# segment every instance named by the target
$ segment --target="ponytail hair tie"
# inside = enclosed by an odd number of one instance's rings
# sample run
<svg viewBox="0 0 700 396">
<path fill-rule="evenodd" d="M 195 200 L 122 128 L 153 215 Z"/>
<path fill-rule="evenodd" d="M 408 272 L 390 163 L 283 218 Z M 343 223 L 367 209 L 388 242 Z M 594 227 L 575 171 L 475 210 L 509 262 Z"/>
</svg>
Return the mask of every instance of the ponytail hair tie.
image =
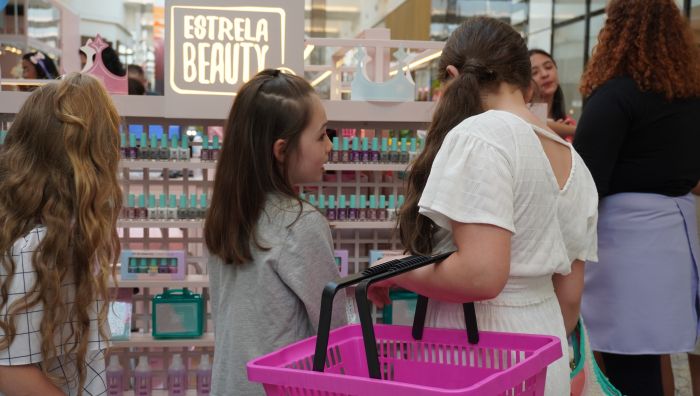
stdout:
<svg viewBox="0 0 700 396">
<path fill-rule="evenodd" d="M 496 72 L 492 69 L 478 63 L 466 63 L 463 68 L 463 72 L 475 75 L 479 80 L 496 80 Z"/>
</svg>

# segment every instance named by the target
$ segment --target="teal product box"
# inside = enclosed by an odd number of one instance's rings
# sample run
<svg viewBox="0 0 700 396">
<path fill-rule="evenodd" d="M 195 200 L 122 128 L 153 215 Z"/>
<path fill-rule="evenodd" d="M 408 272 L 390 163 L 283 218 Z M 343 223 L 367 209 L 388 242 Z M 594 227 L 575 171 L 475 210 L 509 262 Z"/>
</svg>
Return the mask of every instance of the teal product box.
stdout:
<svg viewBox="0 0 700 396">
<path fill-rule="evenodd" d="M 415 314 L 417 299 L 417 294 L 406 290 L 390 290 L 389 295 L 391 303 L 384 306 L 382 310 L 383 324 L 405 325 L 410 326 L 412 325 Z"/>
<path fill-rule="evenodd" d="M 152 336 L 157 339 L 190 338 L 197 338 L 203 336 L 204 322 L 204 301 L 201 294 L 193 293 L 186 288 L 182 289 L 166 290 L 161 294 L 154 296 L 152 300 Z"/>
<path fill-rule="evenodd" d="M 171 280 L 184 280 L 186 276 L 186 255 L 184 250 L 122 250 L 120 257 L 121 266 L 120 273 L 122 280 L 152 280 L 156 279 Z"/>
<path fill-rule="evenodd" d="M 335 250 L 334 253 L 335 262 L 339 271 L 341 277 L 344 277 L 348 275 L 348 250 Z"/>
</svg>

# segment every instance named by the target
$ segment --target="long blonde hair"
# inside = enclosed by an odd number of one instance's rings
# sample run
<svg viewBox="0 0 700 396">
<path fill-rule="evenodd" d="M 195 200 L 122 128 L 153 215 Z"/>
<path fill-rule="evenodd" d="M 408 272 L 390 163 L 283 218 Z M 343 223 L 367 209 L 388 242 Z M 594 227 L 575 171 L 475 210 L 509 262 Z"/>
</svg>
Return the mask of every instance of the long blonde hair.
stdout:
<svg viewBox="0 0 700 396">
<path fill-rule="evenodd" d="M 85 360 L 90 332 L 90 311 L 96 309 L 95 301 L 100 300 L 98 319 L 100 336 L 106 340 L 106 322 L 109 298 L 108 281 L 110 276 L 114 277 L 120 246 L 115 224 L 123 199 L 117 177 L 119 155 L 119 117 L 111 99 L 99 81 L 87 75 L 72 73 L 59 81 L 50 83 L 35 90 L 25 102 L 10 128 L 0 155 L 0 263 L 8 276 L 0 281 L 0 313 L 7 309 L 7 316 L 0 316 L 0 351 L 9 348 L 15 338 L 17 314 L 43 304 L 43 315 L 40 326 L 42 359 L 46 361 L 56 357 L 56 334 L 61 334 L 64 324 L 70 326 L 67 337 L 58 341 L 67 345 L 63 354 L 75 354 L 78 371 L 79 391 L 83 387 L 86 375 Z M 9 287 L 16 272 L 16 265 L 9 252 L 17 240 L 31 231 L 38 223 L 43 225 L 47 232 L 32 257 L 37 280 L 24 299 L 19 299 L 7 307 Z M 73 304 L 67 304 L 67 291 L 60 286 L 72 282 L 75 287 Z M 45 375 L 49 365 L 42 365 Z"/>
</svg>

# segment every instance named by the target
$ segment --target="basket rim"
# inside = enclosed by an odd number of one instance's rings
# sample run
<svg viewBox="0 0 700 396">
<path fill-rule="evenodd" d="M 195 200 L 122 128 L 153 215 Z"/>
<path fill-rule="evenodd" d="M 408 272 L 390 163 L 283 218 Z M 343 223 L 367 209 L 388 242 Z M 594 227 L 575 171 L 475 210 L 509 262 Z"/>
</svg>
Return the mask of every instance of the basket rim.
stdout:
<svg viewBox="0 0 700 396">
<path fill-rule="evenodd" d="M 284 386 L 308 387 L 308 383 L 332 381 L 333 389 L 317 389 L 327 391 L 338 391 L 342 386 L 360 382 L 370 386 L 377 385 L 383 388 L 390 387 L 396 390 L 407 389 L 420 390 L 433 393 L 456 394 L 478 390 L 495 389 L 509 389 L 534 375 L 563 356 L 560 339 L 555 336 L 532 334 L 480 331 L 481 340 L 487 340 L 487 344 L 481 347 L 488 348 L 496 347 L 488 344 L 490 339 L 504 336 L 524 340 L 540 340 L 543 344 L 531 351 L 531 355 L 505 370 L 499 370 L 466 387 L 460 388 L 450 388 L 368 378 L 363 376 L 329 373 L 281 367 L 266 363 L 266 361 L 273 360 L 277 361 L 279 356 L 291 351 L 308 350 L 309 356 L 313 356 L 316 336 L 310 337 L 278 349 L 263 356 L 250 360 L 247 364 L 248 377 L 251 382 Z M 331 331 L 328 349 L 342 342 L 362 337 L 360 324 L 350 324 Z M 424 339 L 436 334 L 458 332 L 462 334 L 465 329 L 426 328 L 424 332 Z M 376 324 L 377 340 L 381 339 L 380 333 L 382 328 L 392 328 L 395 332 L 399 327 L 410 334 L 411 326 L 404 326 Z M 296 378 L 298 381 L 290 381 L 289 378 Z M 468 340 L 463 336 L 465 344 Z M 430 343 L 430 339 L 424 342 Z M 509 349 L 515 351 L 519 349 Z"/>
</svg>

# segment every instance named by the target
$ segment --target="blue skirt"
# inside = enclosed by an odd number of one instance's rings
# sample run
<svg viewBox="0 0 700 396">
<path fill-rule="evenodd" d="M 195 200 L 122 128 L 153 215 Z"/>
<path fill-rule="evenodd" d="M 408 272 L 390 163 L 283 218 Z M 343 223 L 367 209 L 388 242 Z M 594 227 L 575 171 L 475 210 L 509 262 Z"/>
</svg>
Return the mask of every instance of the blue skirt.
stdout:
<svg viewBox="0 0 700 396">
<path fill-rule="evenodd" d="M 669 197 L 655 194 L 621 193 L 604 198 L 599 205 L 598 242 L 599 263 L 586 263 L 585 284 L 581 308 L 593 350 L 621 354 L 663 354 L 693 351 L 699 331 L 698 263 L 700 258 L 694 196 Z"/>
</svg>

